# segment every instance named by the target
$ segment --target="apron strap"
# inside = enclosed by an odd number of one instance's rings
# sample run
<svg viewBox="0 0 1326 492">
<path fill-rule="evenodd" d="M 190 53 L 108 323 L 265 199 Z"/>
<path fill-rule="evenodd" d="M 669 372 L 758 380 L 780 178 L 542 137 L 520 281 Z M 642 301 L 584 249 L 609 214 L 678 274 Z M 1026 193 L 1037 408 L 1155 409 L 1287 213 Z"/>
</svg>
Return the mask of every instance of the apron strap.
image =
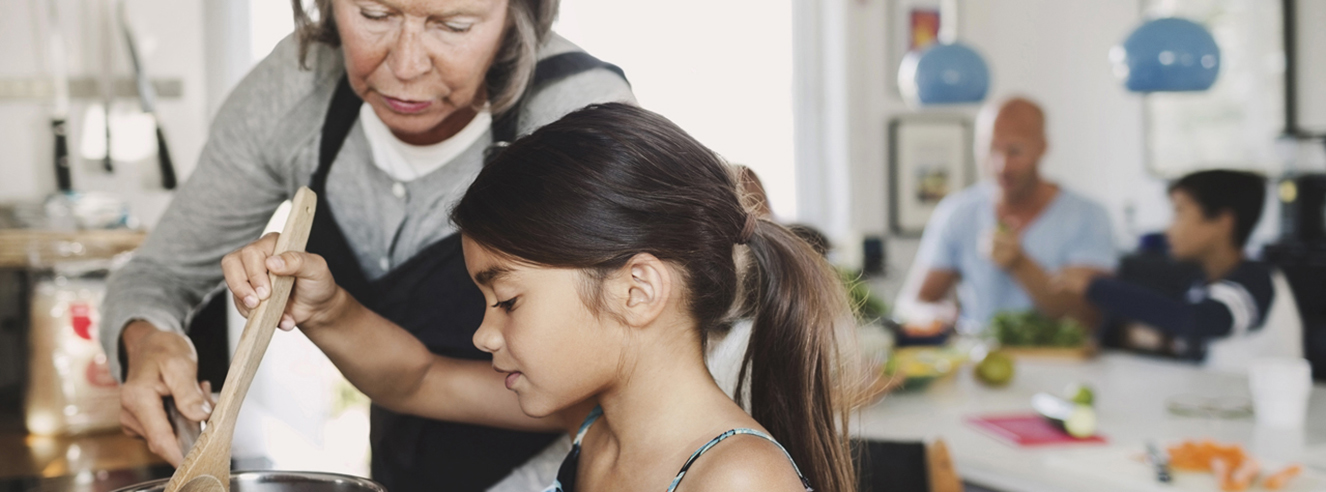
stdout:
<svg viewBox="0 0 1326 492">
<path fill-rule="evenodd" d="M 552 56 L 539 61 L 536 66 L 533 77 L 526 92 L 526 96 L 535 93 L 546 85 L 592 69 L 603 68 L 613 72 L 629 83 L 622 69 L 612 64 L 602 61 L 583 51 L 573 51 Z M 492 128 L 494 145 L 499 149 L 517 138 L 520 109 L 523 105 L 517 105 L 504 113 L 494 120 Z M 489 157 L 493 157 L 491 151 Z"/>
<path fill-rule="evenodd" d="M 336 279 L 337 283 L 362 302 L 372 302 L 368 297 L 372 292 L 369 286 L 369 281 L 358 262 L 358 257 L 343 235 L 334 217 L 334 212 L 327 202 L 326 181 L 331 167 L 351 130 L 357 121 L 363 102 L 353 90 L 348 81 L 348 76 L 342 75 L 331 100 L 322 128 L 318 159 L 319 164 L 311 179 L 310 188 L 318 195 L 319 211 L 315 216 L 306 251 L 323 256 Z"/>
<path fill-rule="evenodd" d="M 324 121 L 319 150 L 319 166 L 311 178 L 310 188 L 321 196 L 324 192 L 327 175 L 330 168 L 350 131 L 356 123 L 362 102 L 348 82 L 348 75 L 343 75 L 339 81 Z"/>
</svg>

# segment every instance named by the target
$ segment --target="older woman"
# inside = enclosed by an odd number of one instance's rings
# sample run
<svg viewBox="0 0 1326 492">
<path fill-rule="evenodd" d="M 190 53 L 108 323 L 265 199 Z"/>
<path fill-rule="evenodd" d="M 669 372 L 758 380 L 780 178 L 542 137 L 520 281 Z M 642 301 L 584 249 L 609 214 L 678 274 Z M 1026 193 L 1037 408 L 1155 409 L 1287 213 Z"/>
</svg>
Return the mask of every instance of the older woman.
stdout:
<svg viewBox="0 0 1326 492">
<path fill-rule="evenodd" d="M 134 259 L 111 278 L 101 327 L 114 374 L 124 374 L 122 419 L 126 432 L 145 437 L 153 451 L 175 464 L 183 459 L 162 409 L 161 397 L 171 395 L 186 418 L 202 421 L 210 410 L 196 381 L 197 354 L 185 332 L 185 318 L 222 281 L 222 256 L 255 239 L 274 210 L 300 186 L 311 185 L 322 201 L 307 249 L 326 257 L 338 282 L 364 304 L 413 333 L 433 351 L 455 357 L 484 358 L 470 340 L 484 313 L 482 296 L 466 275 L 458 237 L 445 215 L 480 170 L 493 142 L 508 141 L 590 103 L 634 100 L 621 71 L 595 59 L 550 31 L 559 0 L 316 0 L 312 17 L 295 1 L 297 33 L 281 43 L 235 89 L 217 115 L 197 167 Z M 373 418 L 373 474 L 393 492 L 427 489 L 482 490 L 547 445 L 554 437 L 399 416 L 375 407 Z M 269 294 L 270 287 L 261 286 L 240 301 L 250 308 Z"/>
</svg>

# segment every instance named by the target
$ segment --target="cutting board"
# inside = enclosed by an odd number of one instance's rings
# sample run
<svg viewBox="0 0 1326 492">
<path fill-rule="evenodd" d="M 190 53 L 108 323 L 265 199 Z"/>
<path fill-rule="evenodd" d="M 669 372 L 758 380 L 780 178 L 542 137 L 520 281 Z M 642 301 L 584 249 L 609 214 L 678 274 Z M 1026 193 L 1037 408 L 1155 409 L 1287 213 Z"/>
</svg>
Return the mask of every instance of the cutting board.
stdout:
<svg viewBox="0 0 1326 492">
<path fill-rule="evenodd" d="M 1045 458 L 1046 467 L 1061 469 L 1103 484 L 1115 485 L 1120 490 L 1143 492 L 1173 492 L 1178 491 L 1209 492 L 1220 492 L 1219 487 L 1213 475 L 1209 473 L 1177 471 L 1173 472 L 1173 481 L 1168 484 L 1159 483 L 1155 477 L 1154 469 L 1142 459 L 1143 451 L 1141 447 L 1108 446 L 1099 448 L 1066 450 Z M 1326 477 L 1322 472 L 1305 466 L 1303 473 L 1279 492 L 1326 492 Z M 1263 471 L 1272 473 L 1284 467 L 1286 463 L 1263 462 Z M 1248 492 L 1267 490 L 1255 482 Z"/>
<path fill-rule="evenodd" d="M 1007 414 L 974 416 L 967 419 L 968 424 L 990 436 L 1011 445 L 1026 447 L 1035 446 L 1058 445 L 1103 444 L 1107 441 L 1100 434 L 1085 438 L 1074 438 L 1050 423 L 1044 418 L 1034 413 L 1018 414 Z"/>
</svg>

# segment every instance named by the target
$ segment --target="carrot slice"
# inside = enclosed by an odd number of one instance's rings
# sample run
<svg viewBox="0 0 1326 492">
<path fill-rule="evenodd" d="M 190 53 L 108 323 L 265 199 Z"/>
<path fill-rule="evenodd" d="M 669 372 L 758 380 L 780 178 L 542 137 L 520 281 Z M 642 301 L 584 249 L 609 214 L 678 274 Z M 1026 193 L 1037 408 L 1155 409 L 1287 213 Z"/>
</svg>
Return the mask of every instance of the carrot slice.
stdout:
<svg viewBox="0 0 1326 492">
<path fill-rule="evenodd" d="M 1283 488 L 1294 478 L 1301 474 L 1302 470 L 1302 466 L 1298 464 L 1293 464 L 1266 477 L 1262 482 L 1262 486 L 1269 490 L 1279 490 Z"/>
<path fill-rule="evenodd" d="M 1232 477 L 1233 467 L 1223 457 L 1213 457 L 1210 462 L 1210 468 L 1216 479 L 1218 485 L 1222 491 L 1231 491 L 1236 490 L 1233 483 Z"/>
<path fill-rule="evenodd" d="M 1250 487 L 1252 483 L 1260 473 L 1260 464 L 1254 459 L 1249 458 L 1244 460 L 1244 462 L 1231 473 L 1230 482 L 1231 489 L 1225 489 L 1240 491 L 1245 490 Z"/>
</svg>

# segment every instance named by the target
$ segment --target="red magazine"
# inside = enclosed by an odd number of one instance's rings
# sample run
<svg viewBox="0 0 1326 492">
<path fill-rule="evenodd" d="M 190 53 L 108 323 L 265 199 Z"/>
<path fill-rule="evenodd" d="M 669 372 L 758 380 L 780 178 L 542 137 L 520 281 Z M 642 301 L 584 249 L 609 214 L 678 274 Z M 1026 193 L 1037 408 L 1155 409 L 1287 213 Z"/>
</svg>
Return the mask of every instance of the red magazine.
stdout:
<svg viewBox="0 0 1326 492">
<path fill-rule="evenodd" d="M 973 416 L 966 419 L 968 423 L 987 434 L 1011 445 L 1024 446 L 1036 446 L 1062 444 L 1104 443 L 1106 439 L 1099 434 L 1086 438 L 1076 438 L 1069 435 L 1039 415 L 1034 414 L 1012 414 Z"/>
</svg>

